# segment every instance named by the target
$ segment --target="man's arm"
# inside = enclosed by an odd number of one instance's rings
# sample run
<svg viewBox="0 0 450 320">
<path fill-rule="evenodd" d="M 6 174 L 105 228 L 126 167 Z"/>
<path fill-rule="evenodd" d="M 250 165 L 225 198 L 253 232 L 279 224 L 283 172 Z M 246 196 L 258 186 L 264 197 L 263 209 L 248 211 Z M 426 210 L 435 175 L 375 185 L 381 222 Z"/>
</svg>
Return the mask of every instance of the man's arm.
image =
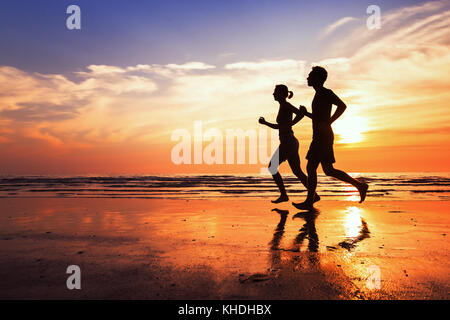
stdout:
<svg viewBox="0 0 450 320">
<path fill-rule="evenodd" d="M 336 94 L 332 93 L 333 97 L 332 98 L 332 103 L 337 106 L 337 108 L 334 114 L 331 116 L 330 121 L 330 125 L 335 121 L 343 114 L 347 107 L 346 105 Z"/>
<path fill-rule="evenodd" d="M 306 116 L 311 119 L 312 119 L 312 113 L 309 113 L 306 108 L 307 107 L 301 106 L 300 105 L 300 110 L 302 110 L 304 115 L 305 116 Z"/>
</svg>

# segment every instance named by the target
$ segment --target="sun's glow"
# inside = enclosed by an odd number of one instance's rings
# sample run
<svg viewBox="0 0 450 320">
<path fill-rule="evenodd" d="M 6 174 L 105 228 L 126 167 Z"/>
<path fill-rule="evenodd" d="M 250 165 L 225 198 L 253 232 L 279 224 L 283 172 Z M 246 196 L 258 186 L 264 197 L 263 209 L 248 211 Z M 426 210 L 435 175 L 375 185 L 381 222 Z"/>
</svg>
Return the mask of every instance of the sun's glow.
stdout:
<svg viewBox="0 0 450 320">
<path fill-rule="evenodd" d="M 333 125 L 333 130 L 337 137 L 337 143 L 356 143 L 364 141 L 364 133 L 369 130 L 368 122 L 366 118 L 360 116 L 344 115 L 336 121 Z"/>
</svg>

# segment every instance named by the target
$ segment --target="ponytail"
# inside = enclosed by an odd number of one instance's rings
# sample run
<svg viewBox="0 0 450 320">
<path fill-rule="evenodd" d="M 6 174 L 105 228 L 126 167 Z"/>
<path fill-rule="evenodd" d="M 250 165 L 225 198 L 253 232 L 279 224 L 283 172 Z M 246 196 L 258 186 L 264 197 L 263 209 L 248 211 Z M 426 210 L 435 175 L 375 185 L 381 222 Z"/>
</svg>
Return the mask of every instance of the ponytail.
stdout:
<svg viewBox="0 0 450 320">
<path fill-rule="evenodd" d="M 292 91 L 289 91 L 287 86 L 282 84 L 278 84 L 280 85 L 276 85 L 275 90 L 279 90 L 279 92 L 283 97 L 284 98 L 291 99 L 293 96 L 294 95 Z"/>
<path fill-rule="evenodd" d="M 291 91 L 288 91 L 288 99 L 291 99 L 294 95 L 295 94 Z"/>
</svg>

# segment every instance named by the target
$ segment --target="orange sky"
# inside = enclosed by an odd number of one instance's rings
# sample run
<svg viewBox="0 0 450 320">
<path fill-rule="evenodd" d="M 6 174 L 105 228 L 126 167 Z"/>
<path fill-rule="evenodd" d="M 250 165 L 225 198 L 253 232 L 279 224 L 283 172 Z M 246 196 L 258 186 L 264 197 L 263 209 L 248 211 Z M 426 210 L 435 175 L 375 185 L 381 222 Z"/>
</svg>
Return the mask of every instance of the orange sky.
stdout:
<svg viewBox="0 0 450 320">
<path fill-rule="evenodd" d="M 310 107 L 314 91 L 306 86 L 305 79 L 312 65 L 322 65 L 329 70 L 329 79 L 326 84 L 348 105 L 347 111 L 333 126 L 336 136 L 335 150 L 337 161 L 336 166 L 351 172 L 412 171 L 438 172 L 449 171 L 450 152 L 448 147 L 450 138 L 449 112 L 450 90 L 450 8 L 447 2 L 433 2 L 384 12 L 382 29 L 368 30 L 363 19 L 358 23 L 347 17 L 324 26 L 321 41 L 326 41 L 326 47 L 316 60 L 306 61 L 298 53 L 290 58 L 257 58 L 253 61 L 245 60 L 222 64 L 210 64 L 194 58 L 178 64 L 146 64 L 126 66 L 91 65 L 70 75 L 30 73 L 11 66 L 0 66 L 0 174 L 134 174 L 215 173 L 258 173 L 265 164 L 247 165 L 175 165 L 171 158 L 172 148 L 178 143 L 170 139 L 175 130 L 184 129 L 193 134 L 194 121 L 202 121 L 204 130 L 215 129 L 224 135 L 227 129 L 259 130 L 258 117 L 263 116 L 274 123 L 278 107 L 272 97 L 274 84 L 283 83 L 296 93 L 291 103 Z M 305 118 L 294 129 L 301 144 L 300 155 L 304 160 L 311 137 L 311 122 Z M 343 33 L 336 33 L 336 29 L 349 24 Z"/>
</svg>

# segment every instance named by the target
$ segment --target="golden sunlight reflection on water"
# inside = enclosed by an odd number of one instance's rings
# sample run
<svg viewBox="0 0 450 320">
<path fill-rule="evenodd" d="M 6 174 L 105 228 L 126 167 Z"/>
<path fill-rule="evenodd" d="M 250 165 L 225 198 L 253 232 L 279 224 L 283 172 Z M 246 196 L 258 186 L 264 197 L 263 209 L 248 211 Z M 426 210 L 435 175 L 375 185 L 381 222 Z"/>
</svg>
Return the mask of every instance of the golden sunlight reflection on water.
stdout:
<svg viewBox="0 0 450 320">
<path fill-rule="evenodd" d="M 344 225 L 346 233 L 346 237 L 350 238 L 354 238 L 358 236 L 360 232 L 362 226 L 361 217 L 361 211 L 363 210 L 357 207 L 351 206 L 346 209 L 346 213 Z"/>
<path fill-rule="evenodd" d="M 345 197 L 345 200 L 355 202 L 360 200 L 360 196 L 356 188 L 350 185 L 344 185 L 346 186 L 341 186 L 341 187 L 345 193 L 355 193 Z"/>
</svg>

